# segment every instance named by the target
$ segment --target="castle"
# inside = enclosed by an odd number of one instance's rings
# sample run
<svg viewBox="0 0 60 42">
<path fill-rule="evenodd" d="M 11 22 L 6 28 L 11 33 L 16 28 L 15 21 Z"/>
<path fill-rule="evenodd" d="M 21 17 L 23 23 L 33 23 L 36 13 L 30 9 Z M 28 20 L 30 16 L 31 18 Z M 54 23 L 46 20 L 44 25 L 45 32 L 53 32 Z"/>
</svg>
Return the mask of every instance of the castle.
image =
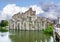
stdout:
<svg viewBox="0 0 60 42">
<path fill-rule="evenodd" d="M 44 29 L 48 27 L 50 23 L 50 19 L 43 17 L 39 17 L 35 14 L 36 12 L 37 11 L 33 11 L 32 8 L 28 8 L 30 9 L 28 10 L 24 13 L 20 13 L 20 12 L 12 16 L 12 20 L 11 18 L 9 25 L 9 29 L 16 30 L 14 29 L 19 30 L 40 30 Z"/>
</svg>

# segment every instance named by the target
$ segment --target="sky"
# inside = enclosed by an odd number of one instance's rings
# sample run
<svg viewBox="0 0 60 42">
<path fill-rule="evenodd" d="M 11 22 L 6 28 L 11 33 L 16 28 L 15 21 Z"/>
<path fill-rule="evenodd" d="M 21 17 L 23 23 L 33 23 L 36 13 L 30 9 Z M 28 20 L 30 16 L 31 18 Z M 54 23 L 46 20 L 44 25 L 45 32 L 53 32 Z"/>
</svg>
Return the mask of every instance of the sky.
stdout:
<svg viewBox="0 0 60 42">
<path fill-rule="evenodd" d="M 47 4 L 51 3 L 52 1 L 54 4 L 57 4 L 60 3 L 60 0 L 0 0 L 0 20 L 3 20 L 3 19 L 10 19 L 12 15 L 13 16 L 15 14 L 19 12 L 24 12 L 27 11 L 29 8 L 32 7 L 32 9 L 36 11 L 36 14 L 41 14 L 42 13 L 42 17 L 43 15 L 45 16 L 44 14 L 46 14 L 46 17 L 52 17 L 52 18 L 56 18 L 57 16 L 56 15 L 54 16 L 54 14 L 53 13 L 55 13 L 55 11 L 53 11 L 53 12 L 51 11 L 52 9 L 50 10 L 50 12 L 46 12 L 42 9 L 41 5 L 42 5 L 43 3 L 47 3 Z M 46 8 L 46 7 L 43 7 L 43 8 Z M 55 8 L 53 10 L 55 10 Z M 59 7 L 60 7 L 60 6 Z M 47 14 L 46 13 L 47 13 Z"/>
<path fill-rule="evenodd" d="M 4 0 L 0 0 L 0 6 L 1 4 L 0 9 L 1 11 L 3 8 L 4 7 L 8 4 L 16 4 L 18 6 L 22 6 L 26 7 L 24 6 L 35 5 L 39 5 L 40 3 L 47 2 L 49 3 L 51 0 Z M 60 0 L 52 0 L 54 3 L 59 3 L 60 1 Z"/>
</svg>

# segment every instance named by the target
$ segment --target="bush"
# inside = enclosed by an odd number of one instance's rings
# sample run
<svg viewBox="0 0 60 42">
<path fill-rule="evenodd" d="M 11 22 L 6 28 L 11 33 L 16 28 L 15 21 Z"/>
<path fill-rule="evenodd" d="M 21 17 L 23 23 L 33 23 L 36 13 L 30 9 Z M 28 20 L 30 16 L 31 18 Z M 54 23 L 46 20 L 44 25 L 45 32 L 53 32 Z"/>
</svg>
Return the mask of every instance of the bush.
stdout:
<svg viewBox="0 0 60 42">
<path fill-rule="evenodd" d="M 50 24 L 50 25 L 47 29 L 43 30 L 43 32 L 49 34 L 53 34 L 53 25 Z"/>
</svg>

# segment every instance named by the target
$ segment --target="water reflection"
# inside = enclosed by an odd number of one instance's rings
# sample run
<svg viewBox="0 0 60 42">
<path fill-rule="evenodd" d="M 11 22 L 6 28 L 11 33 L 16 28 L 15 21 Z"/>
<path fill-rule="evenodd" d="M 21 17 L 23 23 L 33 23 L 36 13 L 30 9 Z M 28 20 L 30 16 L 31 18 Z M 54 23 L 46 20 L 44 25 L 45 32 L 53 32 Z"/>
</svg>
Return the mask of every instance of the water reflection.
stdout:
<svg viewBox="0 0 60 42">
<path fill-rule="evenodd" d="M 11 41 L 8 35 L 9 35 L 9 32 L 0 32 L 0 42 L 11 42 Z"/>
<path fill-rule="evenodd" d="M 10 38 L 12 42 L 53 42 L 53 37 L 49 35 L 43 34 L 42 31 L 26 31 L 14 32 L 11 31 L 9 37 Z"/>
<path fill-rule="evenodd" d="M 0 32 L 0 42 L 53 42 L 53 37 L 49 35 L 45 34 L 44 35 L 42 31 L 22 31 L 16 32 L 18 31 L 15 32 L 11 31 L 9 32 Z"/>
</svg>

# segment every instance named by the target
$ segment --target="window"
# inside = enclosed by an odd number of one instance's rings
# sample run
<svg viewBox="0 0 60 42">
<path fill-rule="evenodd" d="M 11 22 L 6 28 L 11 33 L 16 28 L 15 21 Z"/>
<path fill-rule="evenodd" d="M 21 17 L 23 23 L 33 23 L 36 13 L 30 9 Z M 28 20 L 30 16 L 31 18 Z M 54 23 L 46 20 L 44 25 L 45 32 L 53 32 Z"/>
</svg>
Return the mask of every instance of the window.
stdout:
<svg viewBox="0 0 60 42">
<path fill-rule="evenodd" d="M 42 26 L 44 26 L 44 21 L 42 21 Z"/>
<path fill-rule="evenodd" d="M 31 17 L 29 17 L 29 20 L 31 20 Z"/>
</svg>

